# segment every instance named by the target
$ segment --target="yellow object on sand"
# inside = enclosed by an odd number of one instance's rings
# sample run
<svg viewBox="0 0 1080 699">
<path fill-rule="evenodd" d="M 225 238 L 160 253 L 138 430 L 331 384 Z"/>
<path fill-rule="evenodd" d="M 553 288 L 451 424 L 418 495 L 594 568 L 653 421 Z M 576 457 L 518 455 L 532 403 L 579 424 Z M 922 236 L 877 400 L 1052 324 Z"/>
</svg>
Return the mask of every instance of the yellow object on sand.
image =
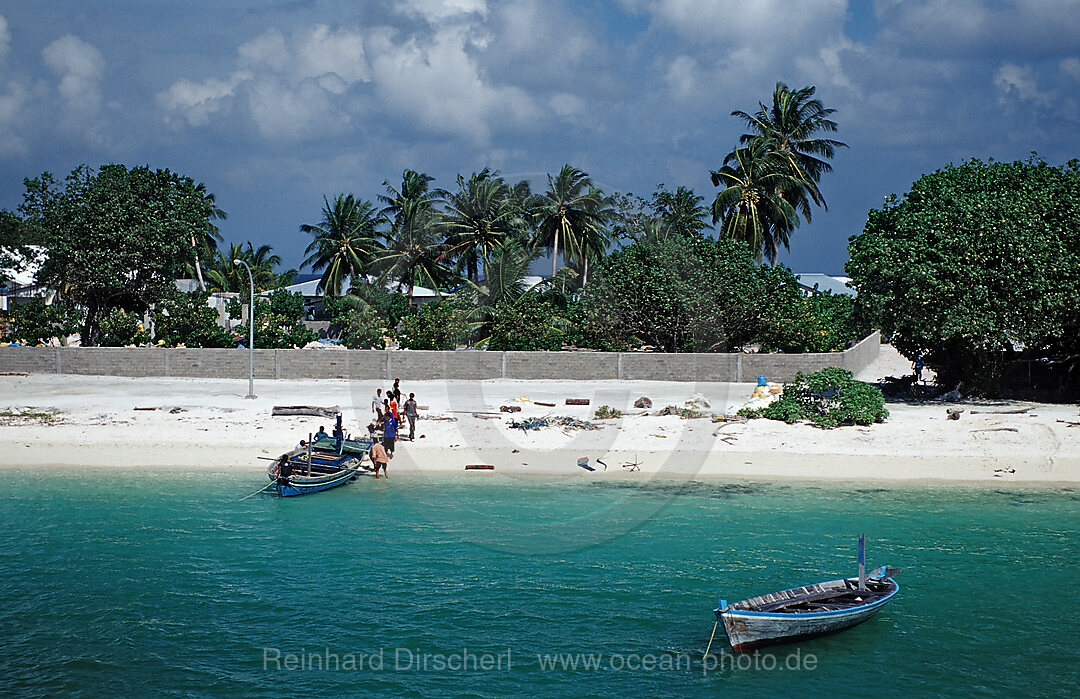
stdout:
<svg viewBox="0 0 1080 699">
<path fill-rule="evenodd" d="M 513 399 L 513 402 L 524 403 L 530 403 L 532 402 L 529 396 L 525 395 Z"/>
<path fill-rule="evenodd" d="M 768 398 L 770 394 L 768 387 L 764 386 L 759 386 L 754 389 L 752 396 L 753 399 L 757 399 Z"/>
</svg>

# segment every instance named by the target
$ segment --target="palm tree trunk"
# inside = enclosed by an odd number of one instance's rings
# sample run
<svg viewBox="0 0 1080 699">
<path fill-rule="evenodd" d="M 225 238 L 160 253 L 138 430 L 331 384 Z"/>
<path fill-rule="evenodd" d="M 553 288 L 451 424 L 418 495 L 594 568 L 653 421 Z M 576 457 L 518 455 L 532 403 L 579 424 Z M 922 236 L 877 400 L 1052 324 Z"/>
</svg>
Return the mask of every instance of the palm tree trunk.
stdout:
<svg viewBox="0 0 1080 699">
<path fill-rule="evenodd" d="M 200 265 L 198 249 L 194 235 L 192 235 L 191 240 L 193 248 L 195 261 L 195 269 L 200 291 L 205 291 L 206 289 L 201 270 L 201 265 Z"/>
<path fill-rule="evenodd" d="M 554 277 L 556 273 L 557 258 L 558 254 L 559 236 L 559 229 L 557 228 L 555 232 L 552 261 L 552 272 L 551 276 Z"/>
</svg>

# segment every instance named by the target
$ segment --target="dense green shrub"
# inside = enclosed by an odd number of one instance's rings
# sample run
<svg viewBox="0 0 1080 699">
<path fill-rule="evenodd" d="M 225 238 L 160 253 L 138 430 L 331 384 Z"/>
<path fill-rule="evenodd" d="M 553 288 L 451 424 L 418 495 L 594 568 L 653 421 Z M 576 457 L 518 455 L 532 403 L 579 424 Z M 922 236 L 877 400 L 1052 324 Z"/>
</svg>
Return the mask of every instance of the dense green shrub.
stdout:
<svg viewBox="0 0 1080 699">
<path fill-rule="evenodd" d="M 256 349 L 287 349 L 304 346 L 318 338 L 317 334 L 303 324 L 304 310 L 303 294 L 290 292 L 284 289 L 279 289 L 264 297 L 256 297 L 255 327 L 254 340 Z M 240 343 L 247 345 L 250 329 L 246 323 L 235 328 L 235 338 Z M 227 307 L 232 317 L 240 317 L 240 300 L 234 300 L 229 303 Z"/>
<path fill-rule="evenodd" d="M 12 304 L 7 314 L 8 328 L 7 340 L 18 341 L 34 344 L 47 342 L 54 337 L 65 337 L 79 331 L 84 313 L 70 303 L 58 301 L 47 305 L 43 299 L 35 298 L 25 303 Z"/>
<path fill-rule="evenodd" d="M 753 417 L 760 417 L 792 423 L 806 419 L 817 426 L 828 428 L 847 425 L 866 425 L 884 421 L 888 416 L 881 391 L 875 386 L 854 380 L 852 373 L 841 368 L 827 368 L 810 374 L 799 373 L 792 382 L 786 383 L 781 397 L 761 410 L 740 412 Z"/>
<path fill-rule="evenodd" d="M 452 350 L 465 341 L 469 332 L 473 310 L 466 299 L 455 297 L 449 297 L 436 302 L 425 304 L 418 311 L 403 318 L 395 335 L 401 348 L 419 350 Z"/>
<path fill-rule="evenodd" d="M 760 324 L 756 337 L 763 352 L 776 351 L 794 353 L 839 351 L 868 334 L 869 329 L 856 319 L 854 299 L 848 296 L 816 291 L 804 294 L 796 277 L 788 267 L 782 265 L 758 270 L 763 284 Z"/>
<path fill-rule="evenodd" d="M 114 308 L 100 320 L 100 345 L 104 347 L 120 347 L 148 343 L 150 339 L 148 332 L 144 329 L 138 315 L 127 312 L 119 308 Z"/>
<path fill-rule="evenodd" d="M 188 295 L 175 290 L 166 296 L 164 300 L 156 304 L 153 314 L 155 339 L 166 346 L 176 346 L 212 348 L 222 348 L 234 345 L 231 335 L 218 324 L 218 312 L 206 304 L 210 294 L 206 292 L 195 292 Z"/>
<path fill-rule="evenodd" d="M 538 294 L 527 293 L 514 301 L 499 301 L 493 310 L 489 338 L 486 344 L 487 349 L 505 351 L 552 351 L 561 349 L 565 334 L 562 328 L 565 324 L 565 319 L 560 316 L 557 308 Z"/>
<path fill-rule="evenodd" d="M 582 294 L 581 303 L 582 336 L 599 338 L 605 343 L 620 350 L 647 344 L 669 352 L 731 351 L 752 339 L 758 322 L 758 308 L 762 295 L 762 287 L 751 252 L 745 244 L 725 239 L 717 241 L 702 237 L 671 236 L 663 239 L 645 238 L 613 253 L 598 264 Z"/>
<path fill-rule="evenodd" d="M 985 163 L 974 160 L 921 177 L 903 198 L 890 197 L 881 210 L 871 210 L 863 233 L 851 239 L 847 269 L 865 314 L 908 359 L 922 358 L 925 365 L 936 372 L 939 383 L 951 387 L 962 381 L 966 388 L 993 395 L 998 391 L 1005 364 L 1022 351 L 1027 359 L 1074 356 L 1080 349 L 1080 200 L 1080 160 L 1058 168 L 1034 159 L 1027 162 Z"/>
<path fill-rule="evenodd" d="M 387 349 L 387 326 L 374 310 L 367 308 L 352 308 L 338 312 L 334 318 L 334 322 L 341 334 L 341 344 L 351 349 Z"/>
</svg>

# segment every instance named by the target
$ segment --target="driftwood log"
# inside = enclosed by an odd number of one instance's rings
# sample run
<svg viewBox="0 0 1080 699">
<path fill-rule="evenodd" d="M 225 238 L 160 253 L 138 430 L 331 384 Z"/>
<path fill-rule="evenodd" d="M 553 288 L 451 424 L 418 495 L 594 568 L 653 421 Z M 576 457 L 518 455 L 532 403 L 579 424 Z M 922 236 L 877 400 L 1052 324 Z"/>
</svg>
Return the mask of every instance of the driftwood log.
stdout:
<svg viewBox="0 0 1080 699">
<path fill-rule="evenodd" d="M 312 416 L 333 419 L 340 413 L 340 409 L 336 406 L 329 407 L 309 406 L 274 406 L 272 410 L 272 416 Z"/>
<path fill-rule="evenodd" d="M 565 405 L 586 406 L 590 404 L 590 399 L 586 398 L 565 398 Z"/>
</svg>

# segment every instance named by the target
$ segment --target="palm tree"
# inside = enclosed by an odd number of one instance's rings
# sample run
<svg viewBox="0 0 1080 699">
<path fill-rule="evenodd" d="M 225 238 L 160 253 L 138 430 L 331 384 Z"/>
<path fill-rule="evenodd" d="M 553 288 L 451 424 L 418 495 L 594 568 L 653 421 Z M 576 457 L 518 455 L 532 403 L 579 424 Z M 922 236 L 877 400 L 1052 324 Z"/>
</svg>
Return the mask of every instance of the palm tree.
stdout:
<svg viewBox="0 0 1080 699">
<path fill-rule="evenodd" d="M 486 168 L 480 172 L 472 174 L 468 180 L 458 175 L 458 192 L 447 195 L 444 200 L 445 208 L 441 220 L 446 233 L 448 249 L 444 254 L 448 259 L 457 258 L 458 262 L 456 269 L 465 268 L 468 279 L 476 281 L 478 277 L 478 262 L 507 236 L 526 227 L 520 208 L 511 189 L 497 173 Z"/>
<path fill-rule="evenodd" d="M 249 283 L 247 272 L 242 266 L 233 264 L 233 259 L 241 259 L 250 267 L 256 292 L 290 285 L 297 272 L 295 268 L 279 273 L 274 270 L 281 262 L 280 256 L 273 253 L 270 245 L 263 245 L 255 249 L 250 241 L 245 246 L 233 243 L 226 254 L 219 248 L 206 275 L 211 291 L 234 292 L 247 291 Z"/>
<path fill-rule="evenodd" d="M 471 291 L 475 308 L 474 320 L 470 327 L 476 346 L 485 345 L 490 336 L 490 327 L 496 306 L 500 303 L 514 303 L 530 293 L 535 293 L 538 288 L 549 285 L 553 280 L 548 279 L 530 287 L 525 280 L 530 274 L 530 264 L 540 256 L 539 250 L 528 245 L 522 239 L 508 235 L 484 254 L 482 258 L 485 280 L 482 285 L 466 280 L 466 288 Z"/>
<path fill-rule="evenodd" d="M 305 250 L 306 258 L 302 265 L 310 265 L 315 272 L 323 270 L 318 288 L 326 295 L 339 296 L 347 278 L 352 279 L 365 272 L 374 259 L 375 253 L 380 247 L 377 228 L 378 215 L 372 202 L 356 199 L 351 195 L 338 194 L 332 204 L 324 195 L 323 221 L 317 225 L 304 224 L 299 227 L 301 231 L 313 235 L 314 239 Z"/>
<path fill-rule="evenodd" d="M 410 206 L 415 204 L 433 208 L 439 199 L 446 195 L 441 189 L 431 189 L 430 184 L 434 178 L 424 173 L 420 173 L 410 169 L 405 169 L 402 175 L 402 183 L 400 188 L 396 188 L 386 179 L 383 184 L 387 193 L 378 197 L 379 201 L 385 205 L 380 214 L 391 221 L 397 221 Z"/>
<path fill-rule="evenodd" d="M 760 264 L 763 253 L 771 264 L 775 264 L 780 243 L 789 248 L 789 232 L 800 224 L 794 207 L 784 194 L 800 187 L 801 182 L 791 172 L 786 158 L 778 153 L 768 140 L 753 140 L 747 147 L 737 149 L 725 159 L 725 165 L 719 170 L 710 172 L 713 185 L 724 187 L 716 196 L 712 205 L 713 223 L 721 222 L 721 235 L 748 243 Z"/>
<path fill-rule="evenodd" d="M 653 205 L 659 216 L 659 223 L 665 232 L 688 237 L 696 237 L 704 230 L 713 228 L 704 220 L 710 213 L 710 209 L 702 205 L 704 197 L 695 194 L 694 190 L 680 185 L 674 193 L 662 189 L 653 195 Z"/>
<path fill-rule="evenodd" d="M 560 243 L 564 245 L 564 260 L 568 265 L 575 260 L 582 260 L 587 267 L 587 257 L 599 247 L 599 237 L 606 237 L 600 213 L 604 208 L 601 191 L 593 187 L 588 174 L 566 163 L 555 179 L 548 175 L 549 189 L 537 198 L 536 214 L 539 220 L 534 239 L 534 247 L 539 248 L 550 248 L 552 252 L 552 276 L 555 277 Z"/>
<path fill-rule="evenodd" d="M 442 263 L 446 250 L 433 208 L 421 199 L 405 203 L 398 213 L 390 229 L 386 249 L 377 255 L 373 268 L 380 271 L 380 284 L 388 278 L 396 279 L 399 292 L 405 286 L 408 290 L 409 303 L 412 303 L 414 288 L 417 284 L 428 286 L 439 292 L 440 280 L 450 276 L 450 270 Z"/>
<path fill-rule="evenodd" d="M 210 260 L 217 249 L 217 244 L 223 242 L 219 229 L 211 222 L 215 220 L 225 220 L 227 216 L 226 212 L 216 205 L 216 196 L 212 193 L 208 192 L 204 183 L 200 183 L 195 186 L 196 193 L 202 196 L 207 212 L 207 228 L 201 235 L 191 234 L 191 241 L 193 252 L 193 268 L 201 291 L 206 291 L 206 285 L 202 273 L 201 258 Z"/>
<path fill-rule="evenodd" d="M 748 145 L 755 140 L 764 139 L 773 143 L 774 148 L 785 156 L 803 184 L 801 189 L 814 203 L 828 209 L 817 185 L 822 174 L 831 171 L 831 165 L 826 160 L 832 158 L 837 148 L 848 146 L 837 140 L 815 137 L 822 132 L 837 132 L 837 124 L 829 118 L 837 110 L 825 108 L 820 100 L 812 98 L 817 88 L 809 86 L 793 91 L 784 83 L 778 82 L 775 87 L 770 108 L 759 102 L 759 110 L 753 115 L 735 110 L 731 115 L 743 119 L 752 132 L 740 136 L 740 144 Z M 804 199 L 800 204 L 809 221 L 809 205 Z"/>
</svg>

